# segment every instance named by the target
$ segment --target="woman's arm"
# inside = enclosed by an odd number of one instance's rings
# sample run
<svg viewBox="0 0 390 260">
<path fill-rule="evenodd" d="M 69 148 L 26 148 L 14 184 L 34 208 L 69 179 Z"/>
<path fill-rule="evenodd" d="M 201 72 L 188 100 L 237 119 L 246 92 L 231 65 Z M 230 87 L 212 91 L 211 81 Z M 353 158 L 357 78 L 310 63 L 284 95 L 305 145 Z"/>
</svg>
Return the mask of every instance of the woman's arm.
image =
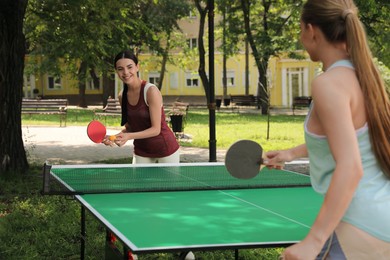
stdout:
<svg viewBox="0 0 390 260">
<path fill-rule="evenodd" d="M 354 193 L 363 174 L 359 149 L 350 106 L 351 102 L 351 89 L 347 87 L 343 87 L 338 81 L 328 77 L 319 77 L 313 82 L 312 91 L 313 99 L 315 102 L 315 106 L 312 112 L 314 117 L 318 120 L 320 127 L 325 134 L 328 140 L 331 152 L 335 161 L 336 165 L 327 193 L 318 215 L 308 235 L 302 242 L 286 249 L 285 253 L 286 259 L 304 257 L 314 259 L 341 220 L 347 209 L 353 197 Z"/>
<path fill-rule="evenodd" d="M 302 144 L 295 147 L 286 150 L 270 151 L 265 153 L 264 156 L 264 164 L 271 168 L 274 166 L 277 168 L 281 168 L 277 166 L 283 165 L 285 162 L 289 162 L 299 158 L 306 157 L 308 156 L 307 147 L 306 149 L 306 144 Z"/>
<path fill-rule="evenodd" d="M 117 137 L 116 143 L 120 146 L 124 145 L 127 140 L 136 139 L 141 139 L 148 138 L 156 136 L 160 133 L 161 129 L 161 114 L 162 100 L 162 96 L 158 88 L 153 86 L 148 89 L 147 94 L 147 100 L 149 105 L 150 119 L 151 123 L 151 127 L 142 131 L 136 132 L 130 132 L 126 131 L 118 134 Z M 126 129 L 128 129 L 127 127 L 126 125 Z"/>
</svg>

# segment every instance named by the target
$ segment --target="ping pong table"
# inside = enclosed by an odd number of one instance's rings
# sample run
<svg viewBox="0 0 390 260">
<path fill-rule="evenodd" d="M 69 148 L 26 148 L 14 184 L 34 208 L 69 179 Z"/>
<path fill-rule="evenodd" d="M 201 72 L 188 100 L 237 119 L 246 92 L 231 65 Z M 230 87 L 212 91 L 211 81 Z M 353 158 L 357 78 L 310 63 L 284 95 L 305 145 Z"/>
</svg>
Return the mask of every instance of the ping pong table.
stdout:
<svg viewBox="0 0 390 260">
<path fill-rule="evenodd" d="M 236 179 L 231 177 L 222 163 L 183 163 L 179 164 L 133 165 L 61 165 L 45 166 L 44 189 L 50 195 L 49 179 L 54 180 L 63 188 L 72 193 L 81 205 L 82 212 L 81 221 L 81 259 L 84 259 L 85 243 L 85 211 L 87 210 L 100 221 L 107 231 L 106 247 L 113 247 L 110 233 L 123 244 L 123 252 L 114 252 L 127 259 L 128 251 L 136 254 L 160 252 L 170 252 L 199 251 L 226 249 L 235 250 L 237 259 L 239 249 L 270 247 L 284 247 L 302 240 L 308 232 L 322 203 L 323 198 L 312 190 L 309 176 L 283 170 L 271 170 L 264 167 L 255 178 L 247 180 Z"/>
</svg>

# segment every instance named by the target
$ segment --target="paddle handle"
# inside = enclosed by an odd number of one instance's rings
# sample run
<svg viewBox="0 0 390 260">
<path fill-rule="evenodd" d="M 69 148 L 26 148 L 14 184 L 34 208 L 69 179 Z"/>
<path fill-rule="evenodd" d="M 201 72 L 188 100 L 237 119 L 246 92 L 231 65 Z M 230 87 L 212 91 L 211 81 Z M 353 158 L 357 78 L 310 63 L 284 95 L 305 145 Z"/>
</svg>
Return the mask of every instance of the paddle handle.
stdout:
<svg viewBox="0 0 390 260">
<path fill-rule="evenodd" d="M 267 166 L 265 167 L 270 167 L 278 169 L 280 169 L 284 168 L 285 164 L 284 162 L 279 162 L 272 164 L 267 164 L 268 160 L 269 159 L 263 158 L 262 161 L 262 165 Z"/>
</svg>

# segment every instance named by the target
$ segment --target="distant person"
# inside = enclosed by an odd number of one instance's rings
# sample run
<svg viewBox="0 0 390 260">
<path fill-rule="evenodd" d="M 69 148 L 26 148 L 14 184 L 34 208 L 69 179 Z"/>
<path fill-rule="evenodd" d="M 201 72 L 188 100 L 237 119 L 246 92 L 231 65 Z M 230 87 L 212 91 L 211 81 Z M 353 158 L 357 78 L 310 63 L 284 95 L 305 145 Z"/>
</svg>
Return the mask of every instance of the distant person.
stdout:
<svg viewBox="0 0 390 260">
<path fill-rule="evenodd" d="M 123 90 L 119 95 L 119 99 L 122 109 L 122 117 L 121 124 L 124 128 L 116 137 L 115 143 L 119 146 L 123 146 L 128 140 L 134 140 L 133 164 L 146 163 L 180 163 L 180 156 L 179 145 L 172 130 L 167 125 L 163 106 L 162 95 L 158 88 L 154 85 L 146 82 L 138 77 L 139 66 L 137 57 L 131 51 L 124 51 L 115 56 L 114 65 L 117 75 L 123 82 Z M 105 144 L 109 145 L 112 144 L 109 140 L 105 140 Z"/>
<path fill-rule="evenodd" d="M 280 259 L 390 259 L 390 100 L 383 81 L 374 63 L 368 46 L 364 29 L 358 17 L 358 10 L 352 0 L 309 0 L 304 4 L 301 19 L 301 41 L 313 61 L 319 61 L 323 63 L 324 72 L 312 81 L 313 102 L 304 124 L 305 134 L 305 144 L 286 150 L 266 152 L 268 167 L 302 157 L 309 157 L 311 181 L 315 191 L 324 196 L 324 201 L 316 219 L 307 236 L 299 243 L 287 248 L 281 255 Z"/>
</svg>

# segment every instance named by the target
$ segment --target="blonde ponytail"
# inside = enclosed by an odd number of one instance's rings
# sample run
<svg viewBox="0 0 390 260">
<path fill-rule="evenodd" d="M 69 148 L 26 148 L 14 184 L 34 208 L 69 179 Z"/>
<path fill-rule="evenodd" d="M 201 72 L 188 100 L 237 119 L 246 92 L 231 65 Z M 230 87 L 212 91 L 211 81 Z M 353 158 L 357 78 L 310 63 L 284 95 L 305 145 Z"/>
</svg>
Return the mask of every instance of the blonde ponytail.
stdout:
<svg viewBox="0 0 390 260">
<path fill-rule="evenodd" d="M 385 174 L 390 178 L 390 103 L 383 79 L 380 75 L 379 71 L 373 61 L 372 55 L 367 43 L 365 31 L 362 24 L 355 13 L 345 16 L 346 32 L 346 41 L 349 54 L 354 65 L 359 83 L 366 100 L 365 104 L 370 137 L 374 153 Z"/>
<path fill-rule="evenodd" d="M 364 28 L 358 17 L 358 9 L 352 0 L 309 0 L 304 6 L 301 18 L 303 22 L 313 24 L 319 26 L 329 42 L 346 42 L 347 50 L 354 65 L 356 73 L 358 79 L 363 93 L 366 98 L 365 105 L 369 130 L 373 151 L 383 172 L 390 178 L 390 102 L 383 78 L 380 75 L 379 71 L 373 61 L 372 55 L 368 45 Z"/>
</svg>

